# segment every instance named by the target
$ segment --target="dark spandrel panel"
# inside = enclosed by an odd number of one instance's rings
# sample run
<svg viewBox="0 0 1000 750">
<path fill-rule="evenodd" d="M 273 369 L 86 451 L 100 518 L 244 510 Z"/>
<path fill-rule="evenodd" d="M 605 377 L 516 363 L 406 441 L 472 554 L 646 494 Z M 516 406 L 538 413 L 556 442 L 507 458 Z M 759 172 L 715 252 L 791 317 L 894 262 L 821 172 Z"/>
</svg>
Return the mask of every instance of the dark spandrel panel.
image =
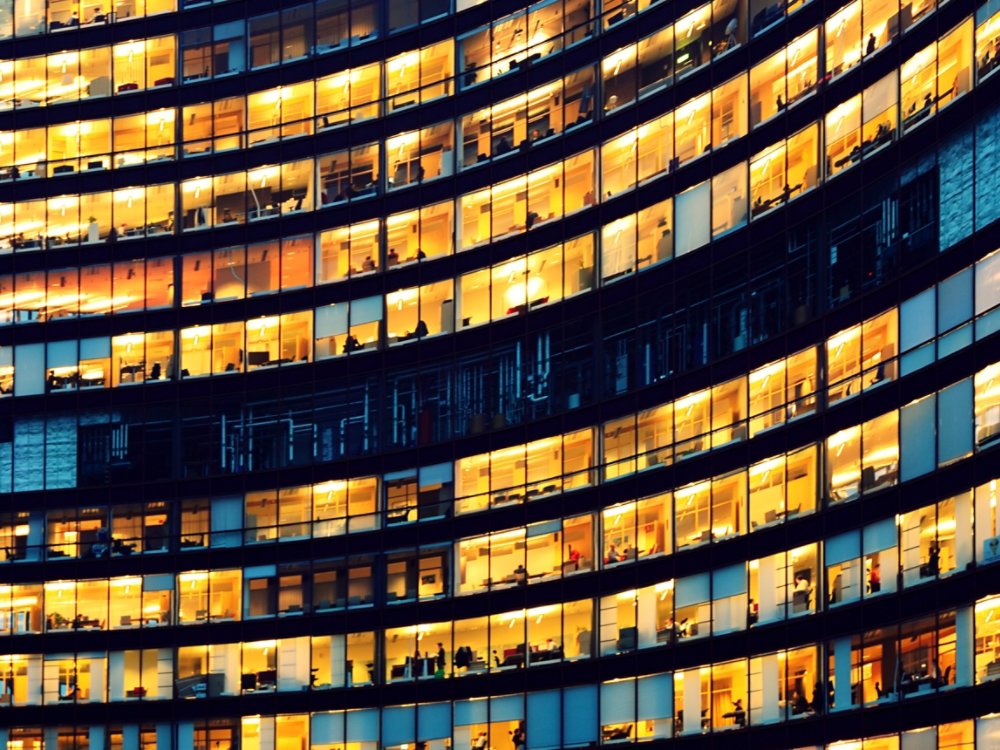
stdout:
<svg viewBox="0 0 1000 750">
<path fill-rule="evenodd" d="M 973 180 L 975 173 L 973 166 L 973 131 L 969 128 L 940 143 L 941 162 L 940 173 L 940 212 L 941 216 L 939 242 L 940 250 L 946 250 L 971 234 L 973 219 Z"/>
<path fill-rule="evenodd" d="M 933 256 L 938 250 L 938 242 L 935 235 L 938 222 L 938 206 L 939 182 L 937 154 L 930 150 L 917 157 L 911 164 L 900 171 L 899 199 L 899 214 L 901 249 L 900 263 L 903 268 L 910 267 Z"/>
<path fill-rule="evenodd" d="M 1000 107 L 996 106 L 980 115 L 976 124 L 975 149 L 976 180 L 975 191 L 976 202 L 975 211 L 975 226 L 977 230 L 982 229 L 1000 217 L 1000 130 Z"/>
</svg>

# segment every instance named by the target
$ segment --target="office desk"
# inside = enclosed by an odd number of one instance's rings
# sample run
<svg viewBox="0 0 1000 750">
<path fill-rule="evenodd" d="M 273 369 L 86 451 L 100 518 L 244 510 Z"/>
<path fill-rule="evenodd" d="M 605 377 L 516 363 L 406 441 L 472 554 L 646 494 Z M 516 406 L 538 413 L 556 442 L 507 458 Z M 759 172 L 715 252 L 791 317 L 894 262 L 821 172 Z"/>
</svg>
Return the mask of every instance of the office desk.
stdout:
<svg viewBox="0 0 1000 750">
<path fill-rule="evenodd" d="M 422 657 L 416 660 L 412 657 L 407 657 L 404 663 L 392 665 L 390 669 L 390 680 L 406 679 L 435 676 L 436 671 L 436 657 Z"/>
<path fill-rule="evenodd" d="M 145 374 L 145 361 L 141 361 L 130 364 L 122 362 L 120 369 L 120 378 L 121 382 L 143 382 Z"/>
</svg>

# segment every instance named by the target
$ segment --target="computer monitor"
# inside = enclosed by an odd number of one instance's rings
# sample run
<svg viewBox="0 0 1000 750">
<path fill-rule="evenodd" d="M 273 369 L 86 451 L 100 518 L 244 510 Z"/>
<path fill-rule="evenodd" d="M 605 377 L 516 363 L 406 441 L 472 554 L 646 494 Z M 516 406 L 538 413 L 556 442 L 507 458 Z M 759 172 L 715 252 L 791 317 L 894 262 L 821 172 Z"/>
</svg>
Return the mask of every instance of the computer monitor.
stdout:
<svg viewBox="0 0 1000 750">
<path fill-rule="evenodd" d="M 270 361 L 270 354 L 266 351 L 249 351 L 247 357 L 247 364 L 250 366 L 260 366 Z"/>
</svg>

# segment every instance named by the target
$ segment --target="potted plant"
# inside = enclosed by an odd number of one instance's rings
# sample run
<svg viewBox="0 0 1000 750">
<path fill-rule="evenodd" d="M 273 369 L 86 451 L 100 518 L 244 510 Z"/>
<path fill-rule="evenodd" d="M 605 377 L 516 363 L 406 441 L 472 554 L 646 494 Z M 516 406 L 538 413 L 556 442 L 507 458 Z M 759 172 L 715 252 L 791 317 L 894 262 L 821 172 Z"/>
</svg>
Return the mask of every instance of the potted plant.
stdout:
<svg viewBox="0 0 1000 750">
<path fill-rule="evenodd" d="M 88 219 L 89 224 L 88 225 L 87 241 L 90 243 L 95 243 L 99 242 L 99 228 L 97 218 L 91 215 Z"/>
</svg>

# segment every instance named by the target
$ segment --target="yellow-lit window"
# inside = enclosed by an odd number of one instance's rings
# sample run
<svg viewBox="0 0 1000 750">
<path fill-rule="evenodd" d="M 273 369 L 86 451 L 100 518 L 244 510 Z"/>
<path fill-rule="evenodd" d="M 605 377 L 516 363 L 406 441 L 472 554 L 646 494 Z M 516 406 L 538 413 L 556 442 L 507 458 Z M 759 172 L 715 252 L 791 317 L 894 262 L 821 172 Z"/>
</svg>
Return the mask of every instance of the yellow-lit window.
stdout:
<svg viewBox="0 0 1000 750">
<path fill-rule="evenodd" d="M 673 67 L 674 31 L 673 27 L 669 26 L 639 41 L 638 46 L 638 65 L 641 71 L 649 71 L 649 75 L 643 75 L 639 82 L 639 98 L 653 93 L 671 82 L 673 77 Z"/>
<path fill-rule="evenodd" d="M 634 186 L 636 182 L 636 163 L 638 143 L 636 130 L 632 129 L 602 145 L 601 151 L 602 175 L 602 187 L 604 195 L 610 197 L 627 189 Z"/>
<path fill-rule="evenodd" d="M 937 44 L 933 43 L 905 61 L 900 70 L 900 92 L 904 132 L 918 125 L 937 111 L 938 92 L 937 87 Z"/>
<path fill-rule="evenodd" d="M 826 20 L 825 28 L 826 52 L 826 69 L 836 76 L 860 62 L 862 55 L 862 27 L 861 23 L 862 7 L 861 0 L 856 0 Z"/>
<path fill-rule="evenodd" d="M 742 161 L 712 178 L 711 192 L 712 198 L 712 237 L 718 236 L 745 225 L 748 219 L 748 196 L 747 177 L 748 171 L 746 163 Z"/>
<path fill-rule="evenodd" d="M 854 499 L 860 491 L 861 469 L 861 427 L 852 427 L 830 436 L 826 442 L 827 465 L 828 469 L 827 491 L 831 502 Z"/>
<path fill-rule="evenodd" d="M 341 279 L 353 274 L 361 274 L 376 270 L 380 259 L 379 248 L 379 224 L 376 220 L 320 233 L 317 243 L 317 281 L 321 283 Z"/>
<path fill-rule="evenodd" d="M 712 3 L 706 3 L 684 16 L 674 25 L 675 49 L 675 74 L 681 76 L 708 63 L 711 53 Z"/>
<path fill-rule="evenodd" d="M 855 96 L 829 112 L 826 117 L 827 159 L 827 174 L 832 176 L 861 161 L 861 96 Z"/>
<path fill-rule="evenodd" d="M 984 446 L 993 442 L 1000 434 L 1000 364 L 994 364 L 976 373 L 974 380 L 975 396 L 974 402 L 976 435 L 976 441 L 979 446 Z"/>
<path fill-rule="evenodd" d="M 977 78 L 981 79 L 988 75 L 996 68 L 998 56 L 1000 52 L 1000 11 L 996 11 L 991 4 L 987 3 L 979 7 L 976 13 L 975 50 L 975 55 L 977 67 Z"/>
<path fill-rule="evenodd" d="M 80 53 L 68 51 L 60 54 L 49 55 L 46 60 L 48 69 L 47 74 L 48 81 L 47 94 L 47 102 L 52 103 L 64 101 L 76 101 L 86 89 L 84 83 L 79 74 L 80 58 Z"/>
<path fill-rule="evenodd" d="M 208 620 L 209 614 L 208 604 L 209 600 L 208 593 L 209 584 L 207 571 L 194 571 L 178 574 L 177 579 L 178 611 L 178 622 L 182 624 L 189 623 L 204 622 Z"/>
<path fill-rule="evenodd" d="M 862 13 L 863 19 L 863 25 L 862 34 L 865 41 L 865 57 L 881 49 L 899 33 L 900 13 L 898 0 L 864 0 Z"/>
<path fill-rule="evenodd" d="M 603 434 L 604 462 L 604 479 L 608 480 L 634 472 L 636 467 L 635 456 L 636 447 L 635 416 L 630 416 L 605 424 Z"/>
<path fill-rule="evenodd" d="M 639 469 L 671 464 L 672 458 L 673 424 L 673 405 L 669 403 L 653 409 L 641 412 L 637 416 L 637 464 Z"/>
<path fill-rule="evenodd" d="M 748 132 L 747 77 L 744 73 L 728 82 L 714 88 L 712 92 L 712 145 L 717 148 L 746 134 Z"/>
<path fill-rule="evenodd" d="M 677 163 L 682 164 L 698 157 L 707 151 L 711 145 L 709 126 L 711 122 L 710 111 L 710 95 L 707 93 L 684 104 L 675 111 L 675 138 Z"/>
<path fill-rule="evenodd" d="M 37 57 L 22 57 L 14 61 L 14 77 L 13 75 L 15 106 L 20 107 L 45 105 L 47 98 L 46 86 L 47 74 L 47 69 L 45 57 L 39 56 Z"/>
<path fill-rule="evenodd" d="M 973 27 L 972 19 L 968 19 L 939 40 L 937 47 L 937 87 L 939 108 L 947 105 L 971 89 L 972 73 Z"/>
<path fill-rule="evenodd" d="M 618 50 L 604 59 L 601 66 L 604 86 L 604 112 L 609 113 L 635 101 L 638 90 L 638 78 L 636 65 L 637 59 L 637 46 L 633 44 Z"/>
<path fill-rule="evenodd" d="M 998 644 L 998 635 L 1000 635 L 1000 597 L 977 601 L 975 607 L 975 625 L 976 647 L 975 659 L 977 683 L 985 682 L 1000 676 L 1000 644 Z"/>
<path fill-rule="evenodd" d="M 883 314 L 862 323 L 862 346 L 861 357 L 862 381 L 866 389 L 895 379 L 898 335 L 897 309 L 893 308 Z"/>
<path fill-rule="evenodd" d="M 861 491 L 870 492 L 885 486 L 896 484 L 899 477 L 899 414 L 895 410 L 869 420 L 862 425 L 862 444 L 864 449 L 861 458 Z"/>
<path fill-rule="evenodd" d="M 711 429 L 711 416 L 712 402 L 709 390 L 703 390 L 682 398 L 674 403 L 675 438 L 676 442 L 675 452 L 678 457 L 688 454 L 706 450 L 710 447 L 708 434 Z"/>
<path fill-rule="evenodd" d="M 894 71 L 863 91 L 862 98 L 863 125 L 862 130 L 862 150 L 865 157 L 875 151 L 895 139 L 898 125 L 898 73 Z"/>
<path fill-rule="evenodd" d="M 703 482 L 678 489 L 675 493 L 674 505 L 675 521 L 676 547 L 680 549 L 711 541 L 711 482 Z"/>
<path fill-rule="evenodd" d="M 212 102 L 185 106 L 183 112 L 183 129 L 184 155 L 188 156 L 212 152 L 213 119 L 212 114 Z"/>
</svg>

